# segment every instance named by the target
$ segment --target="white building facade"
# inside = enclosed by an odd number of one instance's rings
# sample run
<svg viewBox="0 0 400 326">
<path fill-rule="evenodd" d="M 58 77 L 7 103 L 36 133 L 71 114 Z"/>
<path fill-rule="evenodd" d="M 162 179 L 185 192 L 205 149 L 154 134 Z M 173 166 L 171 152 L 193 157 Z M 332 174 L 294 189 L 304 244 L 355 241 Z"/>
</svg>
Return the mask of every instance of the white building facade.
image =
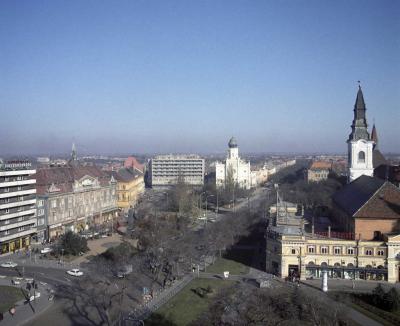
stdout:
<svg viewBox="0 0 400 326">
<path fill-rule="evenodd" d="M 216 184 L 217 188 L 225 187 L 226 183 L 232 181 L 240 187 L 246 189 L 251 189 L 251 171 L 250 162 L 243 161 L 239 156 L 239 151 L 237 143 L 234 137 L 232 137 L 228 144 L 229 147 L 225 163 L 217 162 L 215 166 L 216 176 Z"/>
<path fill-rule="evenodd" d="M 151 159 L 149 163 L 149 174 L 150 182 L 152 187 L 166 187 L 176 185 L 181 178 L 186 184 L 194 186 L 200 186 L 204 185 L 205 164 L 204 159 L 197 155 L 189 154 L 191 155 L 160 155 Z"/>
<path fill-rule="evenodd" d="M 10 161 L 4 162 L 0 160 L 0 255 L 22 249 L 30 246 L 32 236 L 36 233 L 36 191 L 35 186 L 36 180 L 30 177 L 36 172 L 28 161 Z"/>
</svg>

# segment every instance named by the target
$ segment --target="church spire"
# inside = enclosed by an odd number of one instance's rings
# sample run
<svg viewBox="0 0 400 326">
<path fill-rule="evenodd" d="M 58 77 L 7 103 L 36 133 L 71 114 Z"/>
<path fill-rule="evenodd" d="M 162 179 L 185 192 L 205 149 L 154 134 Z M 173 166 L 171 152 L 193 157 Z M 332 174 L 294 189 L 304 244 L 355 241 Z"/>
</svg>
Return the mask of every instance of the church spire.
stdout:
<svg viewBox="0 0 400 326">
<path fill-rule="evenodd" d="M 370 138 L 367 128 L 366 113 L 366 107 L 362 90 L 359 83 L 359 86 L 355 103 L 353 111 L 354 111 L 354 117 L 353 122 L 351 126 L 352 130 L 351 134 L 349 136 L 349 141 L 354 140 L 364 139 L 365 140 L 369 140 Z"/>
<path fill-rule="evenodd" d="M 371 139 L 374 143 L 374 149 L 376 148 L 377 150 L 378 146 L 378 138 L 377 131 L 375 125 L 375 124 L 374 122 L 371 134 Z"/>
<path fill-rule="evenodd" d="M 77 159 L 77 153 L 76 148 L 74 142 L 72 145 L 71 160 L 72 161 L 76 161 Z"/>
</svg>

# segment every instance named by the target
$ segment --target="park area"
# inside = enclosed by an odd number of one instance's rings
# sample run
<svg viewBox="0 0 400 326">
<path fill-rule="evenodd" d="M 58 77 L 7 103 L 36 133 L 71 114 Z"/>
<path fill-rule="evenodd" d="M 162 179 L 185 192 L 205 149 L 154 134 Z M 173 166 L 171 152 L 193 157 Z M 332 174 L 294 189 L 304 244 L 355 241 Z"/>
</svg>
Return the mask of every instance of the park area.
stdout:
<svg viewBox="0 0 400 326">
<path fill-rule="evenodd" d="M 210 279 L 195 279 L 184 288 L 173 298 L 163 306 L 146 321 L 146 325 L 175 325 L 180 326 L 187 325 L 198 318 L 202 312 L 206 311 L 214 296 L 222 289 L 226 287 L 232 286 L 236 283 L 228 280 Z"/>
<path fill-rule="evenodd" d="M 6 286 L 0 286 L 0 313 L 3 313 L 7 311 L 12 307 L 16 304 L 15 303 L 24 299 L 24 293 L 22 289 L 16 287 Z"/>
</svg>

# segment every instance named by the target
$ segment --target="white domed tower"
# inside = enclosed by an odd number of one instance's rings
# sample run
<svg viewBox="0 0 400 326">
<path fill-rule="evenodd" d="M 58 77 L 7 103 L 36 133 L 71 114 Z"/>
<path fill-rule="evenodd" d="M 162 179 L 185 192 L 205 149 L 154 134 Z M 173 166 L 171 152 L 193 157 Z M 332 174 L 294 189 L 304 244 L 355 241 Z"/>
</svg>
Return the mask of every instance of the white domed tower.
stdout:
<svg viewBox="0 0 400 326">
<path fill-rule="evenodd" d="M 239 157 L 237 141 L 236 140 L 234 137 L 232 137 L 229 142 L 228 145 L 229 148 L 228 153 L 228 159 L 237 159 Z"/>
<path fill-rule="evenodd" d="M 356 101 L 354 107 L 354 117 L 352 125 L 351 124 L 352 131 L 347 141 L 348 145 L 348 179 L 350 183 L 362 175 L 373 176 L 373 151 L 374 143 L 369 134 L 367 129 L 366 112 L 366 107 L 360 84 L 359 86 Z"/>
</svg>

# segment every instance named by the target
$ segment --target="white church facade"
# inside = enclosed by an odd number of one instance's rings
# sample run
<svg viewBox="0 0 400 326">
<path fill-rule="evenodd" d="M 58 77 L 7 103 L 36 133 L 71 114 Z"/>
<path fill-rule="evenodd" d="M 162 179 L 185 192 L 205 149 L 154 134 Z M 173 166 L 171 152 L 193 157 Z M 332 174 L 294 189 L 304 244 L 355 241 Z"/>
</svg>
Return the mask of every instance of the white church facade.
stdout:
<svg viewBox="0 0 400 326">
<path fill-rule="evenodd" d="M 369 135 L 366 117 L 366 106 L 361 88 L 359 85 L 356 101 L 354 107 L 354 118 L 351 126 L 352 130 L 347 141 L 348 145 L 348 181 L 351 182 L 362 175 L 373 176 L 374 172 L 374 160 L 373 156 L 377 154 L 375 148 L 377 141 Z"/>
<path fill-rule="evenodd" d="M 228 144 L 229 147 L 226 160 L 224 163 L 216 162 L 215 166 L 216 178 L 216 187 L 218 188 L 225 187 L 226 183 L 231 180 L 240 187 L 246 189 L 250 189 L 251 185 L 251 173 L 250 162 L 243 161 L 239 156 L 239 152 L 237 143 L 234 137 L 232 137 Z"/>
</svg>

